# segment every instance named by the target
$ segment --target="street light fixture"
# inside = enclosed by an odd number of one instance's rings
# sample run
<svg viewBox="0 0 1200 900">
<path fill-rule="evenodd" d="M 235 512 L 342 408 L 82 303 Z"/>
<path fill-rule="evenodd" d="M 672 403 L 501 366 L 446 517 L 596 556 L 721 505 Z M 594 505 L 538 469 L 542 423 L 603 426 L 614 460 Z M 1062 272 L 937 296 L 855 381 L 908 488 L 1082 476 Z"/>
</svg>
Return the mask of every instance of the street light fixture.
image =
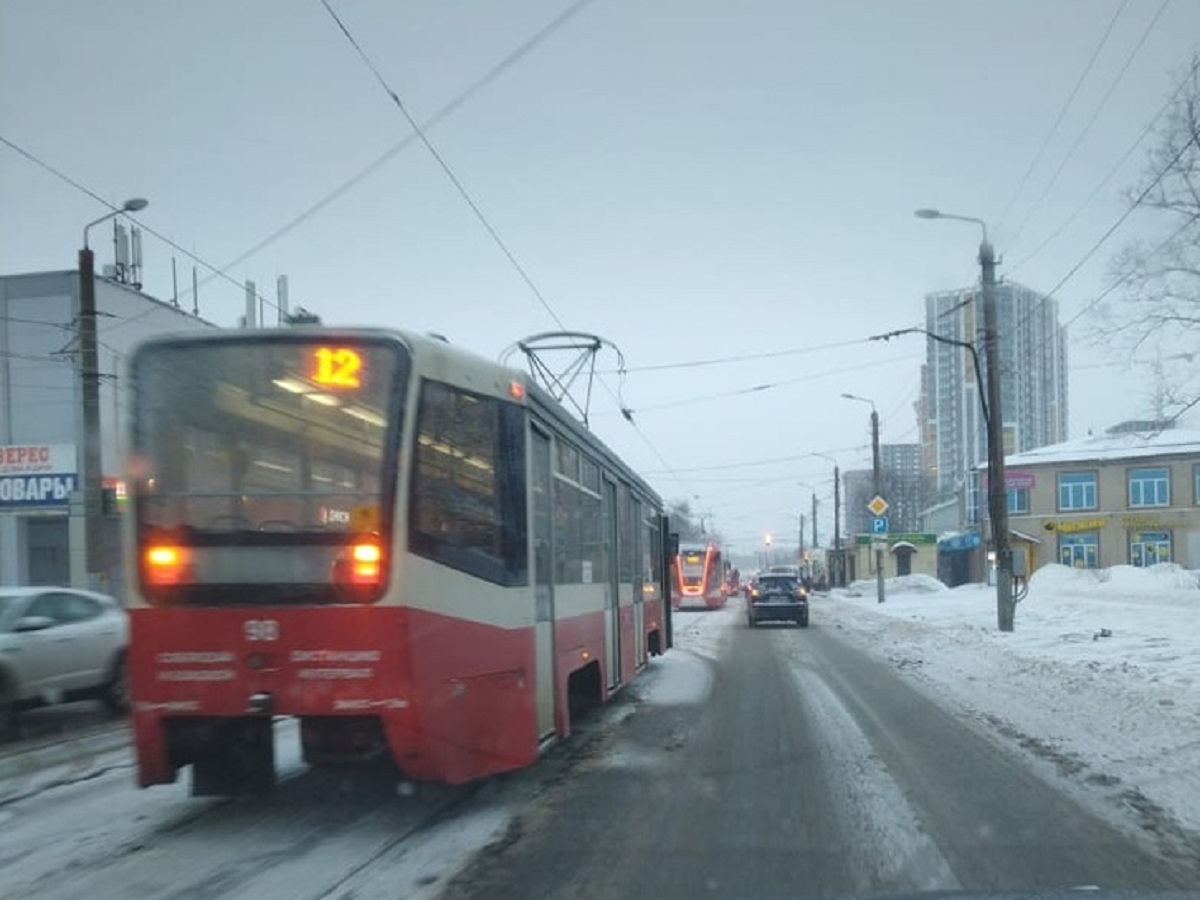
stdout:
<svg viewBox="0 0 1200 900">
<path fill-rule="evenodd" d="M 86 224 L 83 230 L 83 245 L 78 254 L 79 282 L 79 332 L 81 387 L 81 433 L 82 453 L 78 455 L 84 519 L 84 568 L 87 588 L 106 589 L 102 581 L 103 564 L 102 557 L 103 528 L 99 381 L 97 321 L 94 256 L 88 245 L 88 232 L 92 227 L 123 213 L 140 211 L 148 206 L 149 201 L 136 196 L 127 200 L 119 207 Z"/>
<path fill-rule="evenodd" d="M 882 479 L 879 432 L 879 419 L 876 407 L 872 400 L 856 395 L 844 392 L 841 396 L 845 399 L 866 403 L 871 407 L 872 446 L 873 466 L 873 486 L 875 496 L 882 497 Z M 875 556 L 877 583 L 877 603 L 885 603 L 885 588 L 883 570 L 883 550 L 876 544 Z"/>
<path fill-rule="evenodd" d="M 983 341 L 987 371 L 987 397 L 985 418 L 988 455 L 988 496 L 993 545 L 996 554 L 998 627 L 1002 631 L 1014 631 L 1015 603 L 1012 588 L 1012 556 L 1008 520 L 1008 499 L 1004 465 L 1003 422 L 999 373 L 997 316 L 995 294 L 995 254 L 988 237 L 986 224 L 981 219 L 942 212 L 935 209 L 922 208 L 915 211 L 916 217 L 926 219 L 947 219 L 979 224 L 982 233 L 979 251 L 984 320 Z"/>
</svg>

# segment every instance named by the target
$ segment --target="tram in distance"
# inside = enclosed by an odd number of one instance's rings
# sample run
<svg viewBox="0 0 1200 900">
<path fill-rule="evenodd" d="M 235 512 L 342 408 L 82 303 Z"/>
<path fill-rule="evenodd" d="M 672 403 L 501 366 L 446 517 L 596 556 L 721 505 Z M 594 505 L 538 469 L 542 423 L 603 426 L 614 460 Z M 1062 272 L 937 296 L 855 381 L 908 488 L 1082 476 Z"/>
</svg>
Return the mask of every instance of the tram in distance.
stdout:
<svg viewBox="0 0 1200 900">
<path fill-rule="evenodd" d="M 139 786 L 172 782 L 190 764 L 195 796 L 261 790 L 275 782 L 273 717 L 298 718 L 303 759 L 315 766 L 390 760 L 407 780 L 461 783 L 529 765 L 554 738 L 566 738 L 577 710 L 603 701 L 669 645 L 662 504 L 652 489 L 525 375 L 432 339 L 401 332 L 305 327 L 152 338 L 131 355 L 130 515 L 126 517 L 130 594 L 132 710 Z"/>
<path fill-rule="evenodd" d="M 727 602 L 728 588 L 723 554 L 721 548 L 713 544 L 683 544 L 673 559 L 672 604 L 676 610 L 687 607 L 713 609 L 721 607 Z"/>
</svg>

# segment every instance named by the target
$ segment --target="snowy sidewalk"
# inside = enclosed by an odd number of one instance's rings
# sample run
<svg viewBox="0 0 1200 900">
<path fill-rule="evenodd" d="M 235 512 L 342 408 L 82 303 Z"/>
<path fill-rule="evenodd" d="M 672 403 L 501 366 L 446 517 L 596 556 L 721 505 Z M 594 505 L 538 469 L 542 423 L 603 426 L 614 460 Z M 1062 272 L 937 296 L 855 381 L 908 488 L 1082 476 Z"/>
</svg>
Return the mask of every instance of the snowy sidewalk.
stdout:
<svg viewBox="0 0 1200 900">
<path fill-rule="evenodd" d="M 1017 608 L 1015 633 L 996 630 L 995 589 L 972 584 L 952 590 L 924 575 L 888 580 L 886 603 L 877 604 L 874 581 L 858 584 L 813 603 L 814 624 L 831 628 L 917 679 L 930 690 L 1051 766 L 1091 805 L 1122 825 L 1134 822 L 1168 851 L 1191 852 L 1200 840 L 1200 574 L 1165 565 L 1144 570 L 1122 567 L 1100 571 L 1078 571 L 1059 566 L 1043 567 L 1033 578 L 1029 595 Z"/>
</svg>

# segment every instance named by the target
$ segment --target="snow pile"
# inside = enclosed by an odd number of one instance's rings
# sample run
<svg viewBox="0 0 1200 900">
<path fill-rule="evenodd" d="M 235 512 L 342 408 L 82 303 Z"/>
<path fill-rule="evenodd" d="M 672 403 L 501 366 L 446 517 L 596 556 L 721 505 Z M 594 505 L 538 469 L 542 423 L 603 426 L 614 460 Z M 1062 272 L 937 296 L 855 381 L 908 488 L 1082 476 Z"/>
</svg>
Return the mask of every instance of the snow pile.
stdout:
<svg viewBox="0 0 1200 900">
<path fill-rule="evenodd" d="M 919 573 L 885 579 L 885 590 L 909 593 L 943 593 L 949 590 L 946 585 L 937 579 L 927 575 Z M 855 597 L 869 596 L 876 597 L 877 583 L 875 579 L 864 579 L 855 581 L 840 593 Z"/>
<path fill-rule="evenodd" d="M 1123 565 L 1107 569 L 1076 569 L 1056 564 L 1044 566 L 1036 571 L 1030 580 L 1030 593 L 1069 594 L 1126 598 L 1147 597 L 1157 600 L 1178 599 L 1200 606 L 1200 572 L 1186 570 L 1176 563 L 1163 563 L 1146 568 Z"/>
<path fill-rule="evenodd" d="M 1177 825 L 1200 833 L 1200 586 L 1199 574 L 1167 563 L 1145 569 L 1122 566 L 1097 572 L 1054 565 L 1037 570 L 1027 596 L 1017 607 L 1015 632 L 998 631 L 995 587 L 974 584 L 938 591 L 911 576 L 886 581 L 886 602 L 877 604 L 873 587 L 834 592 L 822 615 L 829 624 L 871 653 L 884 657 L 989 729 L 1053 764 L 1095 802 L 1099 791 L 1105 810 L 1145 820 L 1147 808 L 1165 811 L 1171 823 L 1141 821 L 1141 828 L 1162 830 Z"/>
</svg>

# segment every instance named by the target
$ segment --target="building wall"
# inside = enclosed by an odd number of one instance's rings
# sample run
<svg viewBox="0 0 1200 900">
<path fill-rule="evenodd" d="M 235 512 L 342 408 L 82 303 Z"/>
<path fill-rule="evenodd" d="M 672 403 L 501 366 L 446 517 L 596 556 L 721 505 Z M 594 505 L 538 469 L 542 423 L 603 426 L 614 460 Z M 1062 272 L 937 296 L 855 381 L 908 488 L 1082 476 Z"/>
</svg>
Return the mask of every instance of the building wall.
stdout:
<svg viewBox="0 0 1200 900">
<path fill-rule="evenodd" d="M 68 445 L 69 475 L 77 475 L 81 445 L 81 381 L 76 337 L 79 305 L 78 272 L 72 270 L 0 276 L 0 447 Z M 124 360 L 134 345 L 151 334 L 212 328 L 211 324 L 129 287 L 98 278 L 95 283 L 98 321 L 102 476 L 119 480 L 124 473 L 125 386 Z M 71 583 L 82 586 L 82 521 L 76 497 L 75 520 L 71 519 L 72 504 L 59 498 L 35 505 L 0 500 L 0 584 Z M 120 579 L 119 532 L 115 518 L 105 522 L 106 586 L 116 589 Z"/>
<path fill-rule="evenodd" d="M 1065 551 L 1071 564 L 1102 568 L 1123 564 L 1141 565 L 1170 560 L 1189 568 L 1200 568 L 1200 498 L 1197 494 L 1197 481 L 1200 477 L 1200 453 L 1094 462 L 1070 462 L 1019 466 L 1019 471 L 1035 479 L 1028 491 L 1028 513 L 1010 513 L 1010 528 L 1038 540 L 1030 548 L 1032 568 L 1064 560 Z M 1141 507 L 1130 504 L 1130 470 L 1165 467 L 1169 474 L 1169 503 L 1164 506 Z M 1059 507 L 1059 478 L 1066 473 L 1096 473 L 1096 504 L 1090 509 L 1064 510 Z M 1087 549 L 1094 539 L 1094 559 Z M 1153 539 L 1156 535 L 1165 537 L 1165 544 Z"/>
<path fill-rule="evenodd" d="M 885 579 L 901 575 L 901 556 L 907 552 L 909 558 L 909 574 L 922 574 L 936 578 L 938 574 L 938 548 L 936 535 L 921 533 L 893 533 L 886 538 L 888 547 L 883 554 L 883 572 Z M 860 535 L 855 538 L 853 549 L 854 556 L 853 563 L 854 579 L 861 580 L 876 577 L 876 557 L 870 536 Z"/>
</svg>

